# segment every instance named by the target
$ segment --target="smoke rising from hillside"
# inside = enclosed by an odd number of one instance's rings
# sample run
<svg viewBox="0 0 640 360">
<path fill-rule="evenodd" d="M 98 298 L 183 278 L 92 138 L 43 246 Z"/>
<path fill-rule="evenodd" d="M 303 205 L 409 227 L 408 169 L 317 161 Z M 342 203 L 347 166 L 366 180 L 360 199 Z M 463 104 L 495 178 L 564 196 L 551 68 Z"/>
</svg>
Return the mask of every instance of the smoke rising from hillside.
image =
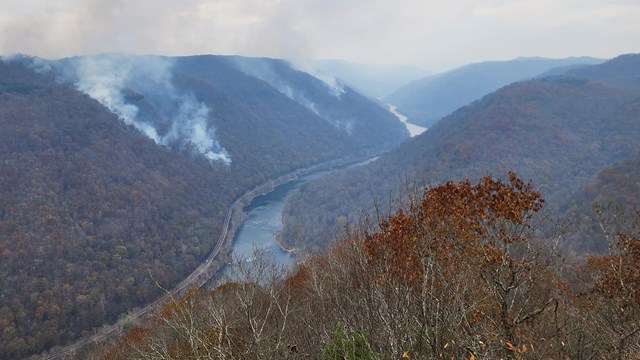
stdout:
<svg viewBox="0 0 640 360">
<path fill-rule="evenodd" d="M 273 66 L 270 60 L 250 58 L 235 58 L 235 64 L 238 69 L 246 74 L 257 78 L 269 84 L 286 96 L 311 111 L 315 114 L 329 122 L 337 128 L 351 135 L 353 128 L 353 124 L 349 121 L 334 118 L 322 112 L 321 107 L 315 102 L 310 99 L 314 96 L 310 95 L 303 89 L 298 88 L 292 83 L 283 78 Z M 303 66 L 290 65 L 294 71 L 300 71 L 317 79 L 326 89 L 328 96 L 335 98 L 333 101 L 341 101 L 341 98 L 345 91 L 344 85 L 334 77 L 330 75 L 314 69 Z"/>
<path fill-rule="evenodd" d="M 78 89 L 95 99 L 109 109 L 126 123 L 134 126 L 158 144 L 173 147 L 181 147 L 188 146 L 211 161 L 221 161 L 229 165 L 231 159 L 227 151 L 218 144 L 214 130 L 208 121 L 210 110 L 206 105 L 198 101 L 193 95 L 180 93 L 171 82 L 172 64 L 168 58 L 147 56 L 138 57 L 116 54 L 75 58 L 63 63 L 61 76 L 63 81 L 73 82 Z M 140 117 L 140 107 L 127 97 L 131 93 L 137 95 L 138 100 L 142 99 L 157 109 L 163 109 L 152 119 Z M 160 134 L 159 127 L 164 122 L 168 124 L 168 131 Z"/>
<path fill-rule="evenodd" d="M 105 55 L 107 56 L 82 58 L 76 62 L 77 66 L 75 68 L 77 79 L 75 83 L 77 88 L 102 104 L 114 113 L 126 123 L 132 125 L 137 128 L 157 143 L 162 143 L 160 137 L 154 127 L 148 123 L 136 120 L 138 112 L 138 106 L 126 103 L 123 91 L 127 85 L 133 71 L 134 63 L 130 58 L 114 55 Z M 159 75 L 165 73 L 166 69 L 159 68 L 160 71 L 153 73 Z M 159 63 L 155 67 L 163 64 Z"/>
</svg>

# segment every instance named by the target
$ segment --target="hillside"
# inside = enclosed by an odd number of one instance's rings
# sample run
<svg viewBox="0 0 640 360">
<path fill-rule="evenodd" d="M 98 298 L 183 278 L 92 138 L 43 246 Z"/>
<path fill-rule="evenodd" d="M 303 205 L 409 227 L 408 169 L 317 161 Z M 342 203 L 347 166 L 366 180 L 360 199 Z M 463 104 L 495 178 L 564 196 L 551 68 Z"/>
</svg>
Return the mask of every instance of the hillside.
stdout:
<svg viewBox="0 0 640 360">
<path fill-rule="evenodd" d="M 407 65 L 379 64 L 362 64 L 338 60 L 315 60 L 311 65 L 320 71 L 334 76 L 360 92 L 376 99 L 382 98 L 389 95 L 402 86 L 412 81 L 428 75 L 427 70 L 414 66 Z"/>
<path fill-rule="evenodd" d="M 589 183 L 593 177 L 607 165 L 634 155 L 638 150 L 640 93 L 632 87 L 623 86 L 615 80 L 599 75 L 603 68 L 617 68 L 617 64 L 625 65 L 628 61 L 623 57 L 583 70 L 581 79 L 573 76 L 553 77 L 516 83 L 501 89 L 468 106 L 461 108 L 423 134 L 411 139 L 367 166 L 335 174 L 325 179 L 307 184 L 286 204 L 284 238 L 288 245 L 314 251 L 325 249 L 336 228 L 346 220 L 354 221 L 358 218 L 356 209 L 370 209 L 374 196 L 385 211 L 389 208 L 389 194 L 398 194 L 404 181 L 410 184 L 431 184 L 466 178 L 477 179 L 486 175 L 500 176 L 513 169 L 523 179 L 531 180 L 547 200 L 549 210 L 559 209 L 571 198 L 571 194 Z M 624 70 L 631 78 L 640 72 L 640 67 Z"/>
<path fill-rule="evenodd" d="M 326 105 L 327 112 L 347 116 L 361 110 L 368 116 L 350 118 L 360 132 L 351 134 L 319 116 L 264 81 L 238 71 L 228 59 L 217 57 L 170 58 L 116 56 L 74 58 L 51 62 L 22 57 L 0 63 L 0 280 L 0 322 L 3 332 L 0 342 L 0 358 L 19 358 L 64 344 L 118 318 L 121 314 L 152 301 L 162 293 L 155 282 L 169 288 L 191 272 L 208 253 L 218 237 L 228 205 L 244 191 L 264 181 L 297 168 L 338 158 L 363 156 L 399 142 L 407 135 L 402 125 L 384 109 L 347 89 L 338 110 Z M 321 88 L 320 80 L 292 71 L 301 86 Z M 371 123 L 371 133 L 361 123 Z M 377 144 L 375 137 L 384 134 Z"/>
<path fill-rule="evenodd" d="M 467 65 L 444 73 L 430 76 L 416 80 L 402 87 L 385 98 L 385 102 L 398 106 L 398 111 L 407 116 L 409 121 L 422 126 L 429 127 L 437 121 L 460 107 L 479 99 L 483 96 L 511 83 L 531 78 L 555 68 L 583 64 L 596 64 L 602 62 L 601 60 L 585 57 L 579 58 L 554 59 L 538 58 L 520 58 L 508 61 L 491 61 Z"/>
<path fill-rule="evenodd" d="M 505 182 L 484 176 L 479 182 L 453 182 L 423 189 L 417 192 L 411 207 L 396 210 L 381 219 L 379 229 L 355 228 L 325 255 L 308 257 L 292 272 L 281 272 L 258 258 L 251 262 L 240 261 L 233 266 L 234 279 L 211 290 L 193 291 L 167 305 L 159 315 L 135 328 L 114 344 L 96 344 L 95 348 L 76 355 L 77 359 L 134 360 L 157 359 L 341 359 L 589 359 L 631 359 L 640 351 L 640 308 L 638 271 L 640 246 L 640 223 L 635 222 L 631 232 L 620 232 L 612 244 L 611 252 L 574 265 L 554 251 L 554 243 L 563 236 L 541 209 L 545 201 L 535 188 L 509 173 Z"/>
<path fill-rule="evenodd" d="M 640 153 L 633 157 L 617 162 L 607 167 L 597 174 L 596 178 L 591 182 L 588 188 L 588 195 L 584 195 L 584 202 L 592 204 L 596 203 L 603 204 L 612 201 L 631 207 L 640 205 Z"/>
</svg>

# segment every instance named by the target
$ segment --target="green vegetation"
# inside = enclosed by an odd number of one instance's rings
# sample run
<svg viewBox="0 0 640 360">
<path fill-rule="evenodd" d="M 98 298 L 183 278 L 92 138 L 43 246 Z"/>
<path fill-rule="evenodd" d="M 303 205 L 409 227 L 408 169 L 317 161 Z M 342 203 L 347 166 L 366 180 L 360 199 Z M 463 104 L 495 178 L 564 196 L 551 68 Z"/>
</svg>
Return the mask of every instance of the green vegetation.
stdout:
<svg viewBox="0 0 640 360">
<path fill-rule="evenodd" d="M 349 336 L 346 336 L 342 324 L 338 324 L 335 331 L 331 335 L 331 341 L 323 346 L 321 359 L 326 360 L 375 360 L 379 359 L 379 355 L 373 351 L 366 337 L 361 334 L 356 332 Z"/>
</svg>

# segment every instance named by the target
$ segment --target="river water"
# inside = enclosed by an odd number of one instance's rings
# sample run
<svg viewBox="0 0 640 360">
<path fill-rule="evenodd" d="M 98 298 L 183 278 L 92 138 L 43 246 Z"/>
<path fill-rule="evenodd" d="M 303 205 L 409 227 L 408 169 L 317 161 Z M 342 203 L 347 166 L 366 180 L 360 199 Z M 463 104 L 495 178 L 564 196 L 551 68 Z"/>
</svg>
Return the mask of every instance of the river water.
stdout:
<svg viewBox="0 0 640 360">
<path fill-rule="evenodd" d="M 285 199 L 294 192 L 306 181 L 310 180 L 310 178 L 304 177 L 286 183 L 275 188 L 272 192 L 256 197 L 249 205 L 243 208 L 248 217 L 238 230 L 234 238 L 232 251 L 235 257 L 238 257 L 248 262 L 252 261 L 254 249 L 259 248 L 267 254 L 277 263 L 284 266 L 294 265 L 294 260 L 292 255 L 281 248 L 276 241 L 276 234 L 281 231 L 283 226 L 282 219 L 282 215 Z"/>
<path fill-rule="evenodd" d="M 259 249 L 270 257 L 276 263 L 283 266 L 290 266 L 296 264 L 293 255 L 281 248 L 276 241 L 276 235 L 283 229 L 282 216 L 284 204 L 287 198 L 296 192 L 302 184 L 321 177 L 336 170 L 360 166 L 376 159 L 373 158 L 365 161 L 343 167 L 314 172 L 279 186 L 269 193 L 255 197 L 251 203 L 244 208 L 247 218 L 235 234 L 232 249 L 233 256 L 248 262 L 253 260 L 254 249 Z"/>
<path fill-rule="evenodd" d="M 248 262 L 253 260 L 254 249 L 260 249 L 279 265 L 290 266 L 295 264 L 295 259 L 291 254 L 280 247 L 276 240 L 276 235 L 283 229 L 282 216 L 284 204 L 287 198 L 296 192 L 302 184 L 337 170 L 338 169 L 329 169 L 310 174 L 276 187 L 273 191 L 255 198 L 249 205 L 244 208 L 247 218 L 236 233 L 233 241 L 232 252 L 234 256 Z M 407 122 L 407 117 L 397 112 L 395 106 L 389 104 L 389 109 L 400 121 L 404 123 L 412 137 L 423 132 L 428 129 Z M 352 167 L 363 165 L 376 159 L 375 158 L 347 166 Z"/>
<path fill-rule="evenodd" d="M 411 137 L 413 137 L 422 133 L 427 130 L 427 128 L 420 126 L 407 122 L 407 116 L 404 115 L 398 112 L 397 111 L 397 106 L 391 105 L 389 103 L 388 107 L 389 111 L 397 117 L 401 122 L 405 124 L 406 127 L 409 132 Z"/>
</svg>

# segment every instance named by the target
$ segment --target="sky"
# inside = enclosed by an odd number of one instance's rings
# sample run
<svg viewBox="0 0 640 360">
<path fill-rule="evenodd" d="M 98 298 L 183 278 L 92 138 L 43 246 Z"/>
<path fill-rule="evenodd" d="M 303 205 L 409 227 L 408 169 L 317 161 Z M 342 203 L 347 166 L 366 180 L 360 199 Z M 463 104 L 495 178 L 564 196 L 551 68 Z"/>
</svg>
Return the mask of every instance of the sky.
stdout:
<svg viewBox="0 0 640 360">
<path fill-rule="evenodd" d="M 257 0 L 0 0 L 0 56 L 21 53 L 51 59 L 70 56 L 112 52 L 169 55 L 226 54 L 283 58 L 302 64 L 313 59 L 340 59 L 362 63 L 385 64 L 413 64 L 435 72 L 469 63 L 490 60 L 506 60 L 524 56 L 539 56 L 557 58 L 572 56 L 587 56 L 610 58 L 623 53 L 640 53 L 640 0 Z"/>
</svg>

